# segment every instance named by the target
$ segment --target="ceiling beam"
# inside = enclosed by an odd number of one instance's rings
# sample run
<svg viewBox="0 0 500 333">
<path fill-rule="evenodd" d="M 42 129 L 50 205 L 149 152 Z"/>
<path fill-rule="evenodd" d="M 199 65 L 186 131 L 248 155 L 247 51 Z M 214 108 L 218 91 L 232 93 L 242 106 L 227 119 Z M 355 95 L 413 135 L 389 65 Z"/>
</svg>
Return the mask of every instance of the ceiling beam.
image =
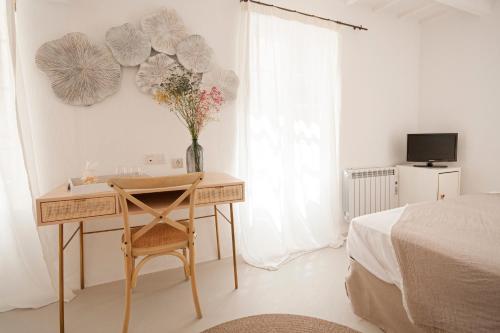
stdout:
<svg viewBox="0 0 500 333">
<path fill-rule="evenodd" d="M 419 21 L 420 24 L 422 24 L 430 21 L 438 17 L 440 17 L 449 12 L 450 11 L 446 8 L 445 8 L 441 10 L 436 12 L 435 13 L 425 17 L 420 20 Z"/>
<path fill-rule="evenodd" d="M 375 12 L 381 11 L 390 7 L 400 2 L 402 0 L 389 0 L 384 3 L 381 4 L 374 7 L 373 8 L 372 10 Z"/>
<path fill-rule="evenodd" d="M 438 5 L 434 3 L 430 3 L 428 4 L 422 5 L 418 7 L 408 10 L 402 13 L 397 17 L 400 18 L 404 18 L 410 16 L 415 15 L 419 13 L 423 12 L 431 8 L 433 8 Z"/>
<path fill-rule="evenodd" d="M 453 8 L 475 15 L 479 16 L 491 13 L 493 8 L 493 0 L 433 0 L 435 1 Z"/>
</svg>

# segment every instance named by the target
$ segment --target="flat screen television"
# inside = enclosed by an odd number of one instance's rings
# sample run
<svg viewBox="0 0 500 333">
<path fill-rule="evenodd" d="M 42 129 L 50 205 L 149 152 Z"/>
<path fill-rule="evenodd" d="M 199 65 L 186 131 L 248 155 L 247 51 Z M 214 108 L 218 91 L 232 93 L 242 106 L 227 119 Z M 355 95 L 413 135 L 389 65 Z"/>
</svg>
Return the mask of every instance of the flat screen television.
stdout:
<svg viewBox="0 0 500 333">
<path fill-rule="evenodd" d="M 431 133 L 427 134 L 407 134 L 407 162 L 427 162 L 427 165 L 417 165 L 415 166 L 430 167 L 434 167 L 433 162 L 453 162 L 457 161 L 457 151 L 458 133 Z"/>
</svg>

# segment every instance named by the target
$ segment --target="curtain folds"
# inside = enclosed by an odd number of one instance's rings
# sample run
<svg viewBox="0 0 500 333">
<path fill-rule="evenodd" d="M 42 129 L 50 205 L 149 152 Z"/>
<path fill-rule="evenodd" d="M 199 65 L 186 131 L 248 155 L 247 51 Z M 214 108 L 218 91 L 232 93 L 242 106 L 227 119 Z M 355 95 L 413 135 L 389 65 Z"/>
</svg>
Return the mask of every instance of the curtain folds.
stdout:
<svg viewBox="0 0 500 333">
<path fill-rule="evenodd" d="M 55 295 L 42 254 L 41 246 L 34 219 L 32 201 L 19 132 L 18 121 L 16 111 L 16 97 L 14 73 L 14 15 L 11 1 L 6 1 L 0 7 L 0 157 L 0 296 L 0 312 L 16 308 L 36 308 L 52 302 L 56 300 Z"/>
<path fill-rule="evenodd" d="M 339 71 L 338 66 L 339 36 L 333 24 L 250 3 L 242 3 L 240 30 L 239 56 L 240 94 L 238 109 L 238 172 L 247 182 L 247 202 L 240 210 L 240 246 L 244 259 L 252 265 L 268 269 L 276 269 L 282 264 L 301 254 L 329 246 L 340 246 L 343 242 L 340 232 L 340 208 L 337 157 L 337 123 L 339 100 Z"/>
</svg>

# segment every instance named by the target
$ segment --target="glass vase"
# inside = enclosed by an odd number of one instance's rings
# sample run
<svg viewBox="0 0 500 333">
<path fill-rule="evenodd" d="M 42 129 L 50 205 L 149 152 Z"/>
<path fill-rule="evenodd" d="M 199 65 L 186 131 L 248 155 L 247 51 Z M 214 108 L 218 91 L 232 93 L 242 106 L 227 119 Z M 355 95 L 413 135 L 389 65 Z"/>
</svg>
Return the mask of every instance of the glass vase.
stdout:
<svg viewBox="0 0 500 333">
<path fill-rule="evenodd" d="M 197 172 L 203 172 L 203 147 L 198 144 L 198 139 L 193 139 L 191 145 L 187 148 L 186 155 L 186 164 L 188 173 Z"/>
</svg>

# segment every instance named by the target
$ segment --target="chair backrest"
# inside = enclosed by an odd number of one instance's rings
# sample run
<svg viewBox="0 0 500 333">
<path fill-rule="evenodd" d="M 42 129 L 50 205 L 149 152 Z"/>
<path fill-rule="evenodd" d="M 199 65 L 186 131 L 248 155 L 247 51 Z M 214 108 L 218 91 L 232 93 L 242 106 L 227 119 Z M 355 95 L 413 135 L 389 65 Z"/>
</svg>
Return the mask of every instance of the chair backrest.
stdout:
<svg viewBox="0 0 500 333">
<path fill-rule="evenodd" d="M 145 234 L 157 224 L 163 222 L 188 234 L 190 240 L 194 232 L 194 204 L 196 188 L 203 178 L 204 173 L 192 173 L 184 175 L 159 177 L 126 177 L 112 178 L 108 180 L 108 184 L 119 194 L 120 204 L 122 212 L 124 227 L 124 235 L 127 253 L 130 254 L 131 249 L 134 242 Z M 147 224 L 143 226 L 132 236 L 130 231 L 129 216 L 129 202 L 138 207 L 145 213 L 152 215 L 153 219 Z M 164 194 L 172 193 L 179 194 L 175 200 L 170 195 L 165 195 L 165 206 L 162 205 L 161 209 L 156 209 L 139 199 L 140 195 L 147 193 Z M 168 215 L 189 197 L 189 208 L 188 229 L 184 225 L 169 218 Z"/>
</svg>

